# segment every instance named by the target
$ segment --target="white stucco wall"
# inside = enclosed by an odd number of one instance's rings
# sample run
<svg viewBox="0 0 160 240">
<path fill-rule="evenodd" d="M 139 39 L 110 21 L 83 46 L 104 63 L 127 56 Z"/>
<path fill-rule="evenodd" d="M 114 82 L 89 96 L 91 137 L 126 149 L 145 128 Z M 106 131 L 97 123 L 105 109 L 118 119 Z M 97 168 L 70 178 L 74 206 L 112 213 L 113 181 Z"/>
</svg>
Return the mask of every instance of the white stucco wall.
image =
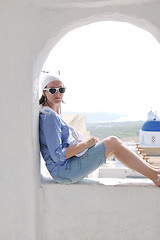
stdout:
<svg viewBox="0 0 160 240">
<path fill-rule="evenodd" d="M 75 184 L 67 186 L 57 184 L 52 181 L 43 183 L 42 188 L 43 216 L 43 239 L 65 240 L 82 240 L 86 239 L 93 240 L 123 240 L 155 240 L 159 238 L 160 231 L 159 224 L 160 211 L 159 202 L 160 192 L 158 188 L 154 187 L 152 183 L 148 180 L 113 179 L 103 179 L 99 181 L 84 180 L 81 184 Z"/>
<path fill-rule="evenodd" d="M 74 0 L 70 1 L 62 0 L 20 0 L 7 0 L 0 3 L 0 72 L 1 89 L 0 100 L 1 105 L 0 144 L 0 157 L 1 163 L 0 174 L 1 178 L 0 185 L 1 202 L 0 207 L 1 216 L 0 223 L 0 233 L 1 239 L 12 240 L 42 240 L 41 229 L 43 230 L 41 223 L 42 217 L 40 213 L 44 203 L 39 201 L 40 191 L 39 162 L 38 129 L 38 78 L 43 64 L 50 51 L 59 40 L 63 36 L 69 31 L 79 26 L 97 21 L 108 20 L 126 21 L 148 30 L 160 41 L 160 23 L 159 19 L 160 5 L 159 0 L 101 0 L 103 1 L 95 0 Z M 54 193 L 51 197 L 57 196 L 61 188 L 53 188 Z M 85 194 L 86 190 L 83 190 L 81 196 Z M 145 208 L 142 213 L 148 213 Z M 49 187 L 45 186 L 47 192 Z M 130 234 L 130 227 L 127 232 Z M 149 199 L 153 198 L 151 194 Z M 136 205 L 132 206 L 136 209 Z"/>
</svg>

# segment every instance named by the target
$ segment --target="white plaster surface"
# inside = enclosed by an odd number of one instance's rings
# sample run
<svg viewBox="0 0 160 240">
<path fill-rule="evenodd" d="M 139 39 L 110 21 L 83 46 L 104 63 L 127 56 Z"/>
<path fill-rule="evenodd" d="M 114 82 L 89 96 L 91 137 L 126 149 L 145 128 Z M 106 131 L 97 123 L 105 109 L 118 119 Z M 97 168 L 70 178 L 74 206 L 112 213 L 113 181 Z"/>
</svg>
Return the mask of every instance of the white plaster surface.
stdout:
<svg viewBox="0 0 160 240">
<path fill-rule="evenodd" d="M 156 188 L 148 179 L 104 179 L 96 180 L 84 179 L 80 184 L 66 185 L 59 185 L 50 180 L 46 180 L 42 185 L 43 218 L 43 239 L 53 239 L 58 240 L 65 239 L 69 240 L 76 239 L 107 240 L 105 239 L 114 240 L 145 240 L 155 240 L 159 238 L 160 230 L 159 225 L 160 209 L 159 205 L 160 189 Z"/>
<path fill-rule="evenodd" d="M 122 179 L 127 177 L 132 178 L 143 178 L 145 177 L 141 174 L 137 172 L 126 167 L 103 167 L 103 166 L 98 169 L 98 177 L 101 178 L 120 178 Z"/>
<path fill-rule="evenodd" d="M 0 238 L 4 240 L 21 240 L 84 239 L 107 239 L 116 239 L 120 236 L 124 239 L 157 239 L 159 235 L 159 208 L 159 190 L 152 186 L 148 188 L 132 186 L 125 187 L 115 186 L 107 186 L 94 184 L 67 186 L 61 186 L 54 184 L 44 184 L 40 192 L 39 156 L 38 133 L 38 79 L 43 64 L 54 45 L 69 31 L 80 26 L 97 21 L 113 20 L 129 22 L 150 31 L 160 42 L 160 23 L 159 19 L 160 5 L 160 0 L 139 0 L 133 1 L 123 0 L 87 0 L 74 0 L 70 1 L 64 0 L 13 0 L 0 1 L 0 70 L 1 92 L 0 96 L 1 110 L 0 139 L 0 157 L 1 163 L 0 174 L 1 178 L 0 185 L 1 200 L 0 205 Z M 42 193 L 42 200 L 40 203 L 40 193 Z"/>
</svg>

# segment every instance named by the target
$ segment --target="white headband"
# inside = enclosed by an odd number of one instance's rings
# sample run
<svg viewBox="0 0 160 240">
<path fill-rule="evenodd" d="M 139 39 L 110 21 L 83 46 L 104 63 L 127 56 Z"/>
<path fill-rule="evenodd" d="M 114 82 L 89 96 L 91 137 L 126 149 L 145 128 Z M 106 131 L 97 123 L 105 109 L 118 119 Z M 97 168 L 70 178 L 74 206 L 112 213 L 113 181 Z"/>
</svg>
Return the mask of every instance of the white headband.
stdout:
<svg viewBox="0 0 160 240">
<path fill-rule="evenodd" d="M 59 75 L 45 74 L 44 74 L 40 80 L 40 88 L 41 94 L 42 94 L 45 87 L 47 85 L 51 82 L 54 81 L 61 81 L 60 76 Z"/>
</svg>

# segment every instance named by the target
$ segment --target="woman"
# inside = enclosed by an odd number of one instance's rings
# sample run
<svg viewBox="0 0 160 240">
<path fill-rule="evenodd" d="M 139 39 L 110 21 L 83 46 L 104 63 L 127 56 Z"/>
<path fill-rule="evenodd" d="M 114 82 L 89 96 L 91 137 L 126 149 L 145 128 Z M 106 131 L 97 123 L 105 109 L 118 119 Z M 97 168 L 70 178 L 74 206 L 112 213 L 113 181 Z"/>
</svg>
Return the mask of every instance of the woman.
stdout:
<svg viewBox="0 0 160 240">
<path fill-rule="evenodd" d="M 156 186 L 160 186 L 160 169 L 152 166 L 144 161 L 137 155 L 128 149 L 117 137 L 111 136 L 100 141 L 95 137 L 90 137 L 86 139 L 82 139 L 80 135 L 81 141 L 72 138 L 69 129 L 70 128 L 63 120 L 60 115 L 60 106 L 63 101 L 63 97 L 65 90 L 64 83 L 60 80 L 59 76 L 55 76 L 50 74 L 45 74 L 41 82 L 41 86 L 42 96 L 40 100 L 40 149 L 48 170 L 53 178 L 57 182 L 66 184 L 75 183 L 81 180 L 100 166 L 105 163 L 107 158 L 113 155 L 126 166 L 142 174 L 153 181 Z"/>
</svg>

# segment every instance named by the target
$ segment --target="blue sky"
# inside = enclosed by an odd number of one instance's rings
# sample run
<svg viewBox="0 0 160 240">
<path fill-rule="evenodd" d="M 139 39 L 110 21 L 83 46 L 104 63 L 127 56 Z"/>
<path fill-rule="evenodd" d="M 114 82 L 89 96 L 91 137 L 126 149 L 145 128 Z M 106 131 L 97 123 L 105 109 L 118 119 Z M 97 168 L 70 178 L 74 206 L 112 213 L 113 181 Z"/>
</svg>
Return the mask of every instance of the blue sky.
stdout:
<svg viewBox="0 0 160 240">
<path fill-rule="evenodd" d="M 129 114 L 129 120 L 145 120 L 152 106 L 153 111 L 157 110 L 158 115 L 160 115 L 159 96 L 159 89 L 160 73 L 159 69 L 160 55 L 160 46 L 156 39 L 148 32 L 128 23 L 114 22 L 106 21 L 108 22 L 98 22 L 78 28 L 65 35 L 53 49 L 44 65 L 43 70 L 47 70 L 51 71 L 60 70 L 62 78 L 67 88 L 65 98 L 66 104 L 62 106 L 62 111 L 81 112 L 108 112 Z"/>
</svg>

